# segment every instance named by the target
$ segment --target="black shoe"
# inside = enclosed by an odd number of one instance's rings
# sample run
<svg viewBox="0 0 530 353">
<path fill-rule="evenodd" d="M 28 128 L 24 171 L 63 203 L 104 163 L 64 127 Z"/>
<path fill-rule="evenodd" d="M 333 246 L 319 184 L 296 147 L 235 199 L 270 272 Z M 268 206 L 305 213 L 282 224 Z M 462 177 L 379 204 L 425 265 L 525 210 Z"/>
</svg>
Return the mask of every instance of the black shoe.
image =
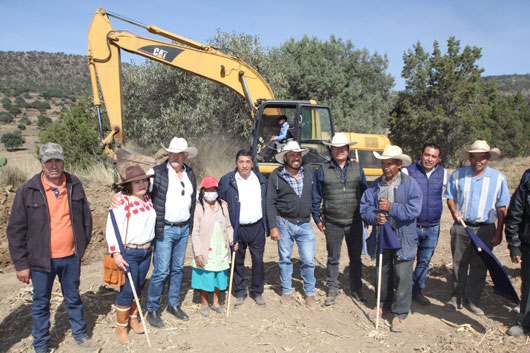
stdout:
<svg viewBox="0 0 530 353">
<path fill-rule="evenodd" d="M 359 301 L 364 304 L 367 304 L 368 300 L 366 298 L 363 294 L 361 290 L 357 291 L 353 291 L 351 294 L 352 298 L 358 301 Z"/>
<path fill-rule="evenodd" d="M 431 305 L 431 303 L 429 299 L 422 294 L 417 294 L 412 297 L 412 299 L 422 305 L 427 306 Z"/>
<path fill-rule="evenodd" d="M 86 350 L 93 351 L 98 351 L 100 350 L 100 346 L 94 340 L 87 336 L 84 337 L 78 340 L 75 340 L 74 344 L 78 347 Z"/>
<path fill-rule="evenodd" d="M 465 300 L 465 305 L 469 311 L 476 315 L 480 316 L 484 315 L 484 311 L 475 304 L 469 300 Z"/>
<path fill-rule="evenodd" d="M 325 306 L 331 306 L 335 304 L 338 295 L 338 291 L 329 291 L 325 299 Z"/>
<path fill-rule="evenodd" d="M 160 315 L 159 311 L 155 311 L 151 312 L 148 312 L 146 318 L 148 322 L 152 327 L 159 328 L 165 328 L 165 326 L 161 318 L 160 319 Z"/>
<path fill-rule="evenodd" d="M 262 307 L 266 307 L 266 303 L 263 298 L 261 294 L 257 294 L 257 295 L 252 296 L 252 298 L 258 306 Z"/>
<path fill-rule="evenodd" d="M 183 321 L 188 321 L 189 319 L 188 315 L 179 307 L 181 306 L 168 306 L 167 311 L 173 315 L 177 318 Z"/>
</svg>

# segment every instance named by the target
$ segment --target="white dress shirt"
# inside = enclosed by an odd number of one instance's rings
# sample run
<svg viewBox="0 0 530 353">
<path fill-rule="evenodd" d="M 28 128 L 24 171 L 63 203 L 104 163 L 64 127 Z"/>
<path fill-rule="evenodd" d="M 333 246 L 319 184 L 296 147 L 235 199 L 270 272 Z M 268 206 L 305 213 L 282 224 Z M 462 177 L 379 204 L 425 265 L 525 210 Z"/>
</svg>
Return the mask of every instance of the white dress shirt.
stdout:
<svg viewBox="0 0 530 353">
<path fill-rule="evenodd" d="M 239 222 L 241 225 L 252 224 L 260 220 L 263 216 L 262 209 L 261 188 L 259 180 L 253 171 L 252 171 L 247 179 L 242 178 L 239 172 L 235 173 L 235 178 L 238 189 L 239 199 L 241 207 L 240 208 L 240 213 Z"/>
<path fill-rule="evenodd" d="M 191 195 L 193 191 L 193 187 L 184 168 L 182 171 L 182 182 L 178 177 L 176 172 L 169 162 L 167 162 L 168 176 L 168 186 L 165 204 L 165 220 L 169 222 L 176 223 L 184 222 L 190 220 L 191 199 Z M 152 167 L 147 173 L 147 175 L 151 175 L 155 173 Z M 152 189 L 154 178 L 150 178 L 150 192 Z M 182 190 L 184 190 L 184 195 L 182 191 Z"/>
</svg>

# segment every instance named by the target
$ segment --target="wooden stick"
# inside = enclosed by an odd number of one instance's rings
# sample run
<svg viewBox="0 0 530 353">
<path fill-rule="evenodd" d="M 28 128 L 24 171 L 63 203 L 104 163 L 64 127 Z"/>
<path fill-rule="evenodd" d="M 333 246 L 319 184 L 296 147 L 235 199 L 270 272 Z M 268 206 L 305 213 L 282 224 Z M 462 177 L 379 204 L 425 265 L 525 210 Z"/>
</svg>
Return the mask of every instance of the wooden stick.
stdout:
<svg viewBox="0 0 530 353">
<path fill-rule="evenodd" d="M 378 278 L 377 293 L 376 315 L 376 330 L 378 329 L 379 321 L 380 306 L 381 288 L 382 267 L 383 255 L 380 251 L 379 258 Z"/>
<path fill-rule="evenodd" d="M 229 287 L 227 303 L 226 317 L 228 318 L 229 317 L 230 309 L 230 305 L 232 288 L 233 278 L 235 263 L 235 256 L 236 252 L 234 250 L 232 253 L 231 265 L 229 281 Z"/>
<path fill-rule="evenodd" d="M 148 345 L 151 347 L 151 345 L 147 328 L 143 314 L 138 296 L 134 285 L 132 276 L 129 270 L 127 273 L 130 284 L 136 303 L 139 310 L 138 310 L 145 333 Z"/>
</svg>

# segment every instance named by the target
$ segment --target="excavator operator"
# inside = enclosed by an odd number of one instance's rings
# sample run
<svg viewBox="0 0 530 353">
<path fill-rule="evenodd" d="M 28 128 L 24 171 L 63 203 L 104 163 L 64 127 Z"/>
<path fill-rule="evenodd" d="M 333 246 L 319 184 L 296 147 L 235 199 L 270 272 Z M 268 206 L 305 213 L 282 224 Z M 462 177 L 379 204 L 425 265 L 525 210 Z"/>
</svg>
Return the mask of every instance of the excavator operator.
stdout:
<svg viewBox="0 0 530 353">
<path fill-rule="evenodd" d="M 273 153 L 280 150 L 280 146 L 288 139 L 293 137 L 293 136 L 289 129 L 289 124 L 287 121 L 287 116 L 283 115 L 278 117 L 278 123 L 280 126 L 280 131 L 278 135 L 273 135 L 270 139 L 270 141 L 265 148 L 263 148 L 258 155 L 258 160 L 263 161 L 271 157 Z"/>
</svg>

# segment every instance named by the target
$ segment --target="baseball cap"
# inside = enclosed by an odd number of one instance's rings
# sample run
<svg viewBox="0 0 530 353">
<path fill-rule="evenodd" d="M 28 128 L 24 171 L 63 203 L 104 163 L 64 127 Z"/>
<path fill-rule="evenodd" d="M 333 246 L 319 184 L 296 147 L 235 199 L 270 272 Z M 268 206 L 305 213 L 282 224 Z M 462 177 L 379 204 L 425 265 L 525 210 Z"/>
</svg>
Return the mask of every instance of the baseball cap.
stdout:
<svg viewBox="0 0 530 353">
<path fill-rule="evenodd" d="M 44 163 L 52 159 L 57 159 L 65 161 L 64 160 L 64 154 L 63 149 L 59 144 L 55 143 L 47 143 L 42 146 L 41 147 L 39 153 L 39 159 Z"/>
</svg>

